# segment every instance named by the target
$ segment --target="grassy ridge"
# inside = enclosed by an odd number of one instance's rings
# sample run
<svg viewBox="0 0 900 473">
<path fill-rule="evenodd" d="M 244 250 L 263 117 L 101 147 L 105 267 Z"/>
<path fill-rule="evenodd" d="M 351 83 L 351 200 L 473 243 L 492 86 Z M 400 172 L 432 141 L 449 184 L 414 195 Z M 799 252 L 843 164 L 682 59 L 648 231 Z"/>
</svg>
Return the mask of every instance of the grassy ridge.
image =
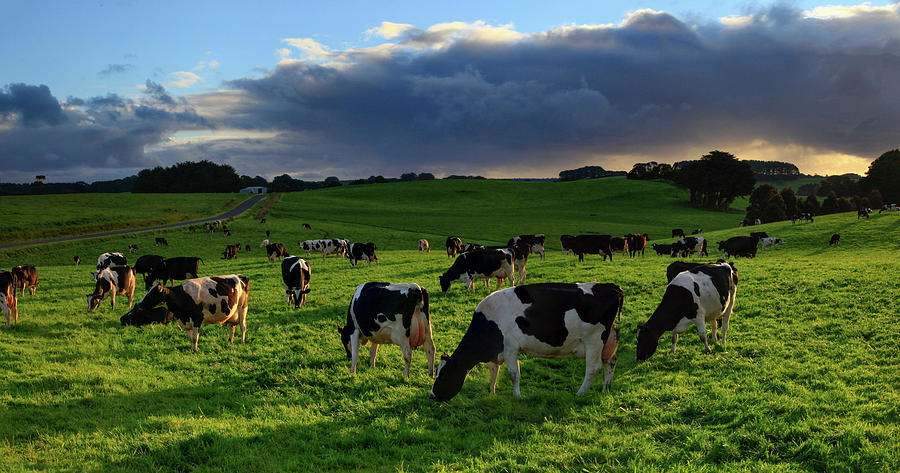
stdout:
<svg viewBox="0 0 900 473">
<path fill-rule="evenodd" d="M 11 196 L 0 196 L 0 219 L 3 223 L 0 243 L 9 243 L 56 237 L 172 223 L 213 216 L 231 208 L 248 196 L 241 194 L 63 194 L 61 195 Z"/>
<path fill-rule="evenodd" d="M 352 376 L 334 326 L 343 322 L 353 287 L 370 279 L 421 283 L 432 292 L 433 325 L 438 352 L 453 350 L 466 329 L 475 305 L 489 291 L 440 293 L 436 279 L 451 263 L 439 246 L 448 233 L 479 241 L 500 242 L 517 232 L 543 231 L 556 246 L 559 233 L 646 231 L 662 242 L 672 226 L 721 229 L 703 234 L 713 241 L 749 231 L 727 227 L 735 215 L 709 214 L 655 200 L 673 192 L 648 183 L 605 180 L 574 185 L 571 192 L 511 185 L 495 195 L 523 206 L 501 205 L 480 182 L 371 186 L 285 195 L 270 211 L 266 227 L 249 218 L 236 219 L 229 241 L 253 242 L 253 251 L 231 262 L 217 259 L 227 240 L 220 235 L 163 232 L 172 246 L 159 254 L 203 256 L 202 274 L 245 273 L 251 280 L 248 344 L 229 346 L 223 327 L 203 328 L 199 353 L 191 355 L 187 338 L 174 327 L 122 328 L 117 321 L 125 304 L 88 313 L 84 296 L 91 288 L 88 270 L 95 254 L 127 246 L 128 239 L 116 238 L 0 253 L 0 267 L 34 261 L 42 273 L 36 296 L 20 298 L 20 324 L 12 330 L 0 329 L 0 457 L 7 470 L 158 471 L 249 469 L 265 471 L 582 471 L 686 470 L 695 471 L 897 471 L 900 467 L 900 374 L 896 312 L 900 217 L 890 214 L 859 221 L 850 213 L 821 217 L 813 224 L 776 223 L 754 228 L 787 239 L 786 247 L 735 262 L 742 276 L 727 350 L 719 346 L 707 357 L 693 328 L 680 338 L 677 355 L 668 355 L 666 334 L 659 352 L 646 363 L 635 362 L 633 328 L 649 316 L 664 293 L 667 258 L 652 256 L 603 262 L 589 255 L 582 265 L 556 251 L 528 263 L 528 282 L 592 280 L 619 284 L 626 292 L 620 361 L 610 394 L 592 389 L 583 399 L 573 396 L 584 375 L 584 361 L 522 358 L 522 399 L 511 398 L 509 378 L 502 372 L 497 395 L 487 394 L 488 369 L 476 366 L 458 397 L 443 405 L 426 399 L 430 383 L 422 350 L 414 352 L 410 380 L 402 377 L 402 357 L 397 346 L 382 347 L 374 370 L 365 363 Z M 267 227 L 296 254 L 296 241 L 326 235 L 378 242 L 381 264 L 353 268 L 344 260 L 311 256 L 313 290 L 301 314 L 285 307 L 278 265 L 268 263 L 257 246 Z M 621 187 L 640 183 L 651 204 L 646 212 Z M 417 238 L 430 235 L 437 250 L 426 256 L 413 250 Z M 89 266 L 74 268 L 69 261 L 76 248 Z M 153 234 L 132 236 L 148 250 Z M 448 190 L 470 198 L 457 208 Z M 572 209 L 591 199 L 598 202 L 596 210 Z M 826 245 L 833 232 L 843 235 L 837 248 Z M 544 212 L 527 212 L 542 203 Z"/>
</svg>

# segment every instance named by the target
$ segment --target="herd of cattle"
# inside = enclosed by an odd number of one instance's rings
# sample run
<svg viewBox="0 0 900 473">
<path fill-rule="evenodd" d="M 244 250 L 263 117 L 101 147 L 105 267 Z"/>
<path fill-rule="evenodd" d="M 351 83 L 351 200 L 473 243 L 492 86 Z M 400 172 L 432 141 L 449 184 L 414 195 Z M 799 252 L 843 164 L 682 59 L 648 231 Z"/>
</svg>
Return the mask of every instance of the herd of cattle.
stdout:
<svg viewBox="0 0 900 473">
<path fill-rule="evenodd" d="M 519 353 L 558 358 L 576 355 L 586 360 L 586 374 L 577 395 L 585 395 L 599 369 L 604 369 L 603 391 L 608 390 L 615 368 L 624 293 L 617 284 L 583 283 L 545 283 L 524 285 L 529 254 L 537 254 L 545 260 L 545 234 L 515 235 L 502 247 L 463 242 L 458 236 L 445 239 L 446 254 L 456 259 L 439 278 L 440 289 L 446 293 L 454 282 L 462 282 L 467 290 L 474 290 L 474 282 L 480 278 L 486 287 L 491 279 L 497 279 L 497 290 L 478 303 L 468 328 L 452 355 L 443 355 L 436 367 L 428 291 L 420 285 L 370 282 L 359 285 L 352 296 L 344 326 L 337 325 L 341 341 L 355 373 L 360 346 L 369 343 L 370 364 L 373 368 L 379 344 L 400 345 L 405 362 L 404 375 L 409 375 L 412 350 L 423 345 L 428 361 L 429 373 L 435 380 L 429 397 L 446 402 L 460 391 L 468 373 L 477 363 L 486 363 L 490 370 L 490 391 L 494 393 L 500 365 L 506 362 L 515 397 L 519 395 Z M 119 319 L 124 326 L 177 321 L 189 336 L 192 350 L 197 351 L 200 327 L 207 324 L 231 325 L 230 344 L 237 326 L 241 327 L 241 342 L 245 342 L 250 280 L 241 274 L 199 277 L 201 258 L 143 255 L 130 267 L 123 253 L 101 253 L 93 275 L 94 290 L 87 298 L 89 312 L 98 309 L 102 301 L 108 297 L 114 310 L 116 295 L 127 296 L 130 310 Z M 722 258 L 714 263 L 676 261 L 668 266 L 666 292 L 652 316 L 636 328 L 637 360 L 645 360 L 655 353 L 662 333 L 672 332 L 671 354 L 675 352 L 678 336 L 693 324 L 709 354 L 708 326 L 716 343 L 720 321 L 724 346 L 735 301 L 739 270 Z M 582 261 L 587 253 L 612 259 L 614 252 L 642 257 L 650 237 L 644 233 L 634 233 L 619 237 L 592 234 L 560 236 L 563 254 L 573 253 Z M 265 240 L 260 244 L 270 261 L 280 258 L 287 305 L 301 309 L 310 291 L 311 267 L 305 259 L 288 254 L 284 244 Z M 0 272 L 0 306 L 7 317 L 7 327 L 17 322 L 17 291 L 27 288 L 33 296 L 38 282 L 38 270 L 31 264 Z M 377 262 L 375 243 L 350 243 L 346 238 L 298 241 L 299 249 L 311 252 L 346 257 L 355 266 L 358 261 Z M 717 242 L 723 257 L 755 257 L 757 250 L 784 244 L 784 240 L 759 231 Z M 680 229 L 673 229 L 674 244 L 652 244 L 657 254 L 673 257 L 708 256 L 707 242 L 696 228 L 689 237 Z M 148 292 L 135 305 L 133 296 L 139 273 Z M 228 245 L 223 259 L 235 258 L 242 245 Z M 428 240 L 418 240 L 418 251 L 431 252 Z M 166 240 L 158 237 L 155 244 L 168 246 Z M 841 236 L 834 234 L 830 243 L 837 243 Z M 511 287 L 500 290 L 505 279 Z"/>
</svg>

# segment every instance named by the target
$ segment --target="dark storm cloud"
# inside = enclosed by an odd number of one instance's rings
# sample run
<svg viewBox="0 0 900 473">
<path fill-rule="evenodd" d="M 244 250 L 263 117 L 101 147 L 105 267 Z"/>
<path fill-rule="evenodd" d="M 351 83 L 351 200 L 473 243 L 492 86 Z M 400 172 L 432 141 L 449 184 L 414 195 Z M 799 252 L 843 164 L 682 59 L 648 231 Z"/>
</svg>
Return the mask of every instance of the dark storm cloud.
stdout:
<svg viewBox="0 0 900 473">
<path fill-rule="evenodd" d="M 27 127 L 34 127 L 44 125 L 56 126 L 67 120 L 57 99 L 52 96 L 49 88 L 45 85 L 34 86 L 21 83 L 8 85 L 0 90 L 0 117 L 8 120 L 18 118 L 18 122 Z"/>
<path fill-rule="evenodd" d="M 99 72 L 99 74 L 105 76 L 124 73 L 129 72 L 135 69 L 135 66 L 131 64 L 109 64 L 106 68 Z"/>
</svg>

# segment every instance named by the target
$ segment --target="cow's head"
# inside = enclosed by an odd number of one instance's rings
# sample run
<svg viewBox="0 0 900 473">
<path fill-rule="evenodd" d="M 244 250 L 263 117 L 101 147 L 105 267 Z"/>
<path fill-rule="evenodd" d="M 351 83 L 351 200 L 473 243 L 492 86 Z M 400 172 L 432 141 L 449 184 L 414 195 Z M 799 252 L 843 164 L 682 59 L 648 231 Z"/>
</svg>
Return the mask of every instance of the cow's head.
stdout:
<svg viewBox="0 0 900 473">
<path fill-rule="evenodd" d="M 147 311 L 140 311 L 136 312 L 132 311 L 123 315 L 120 319 L 121 324 L 124 326 L 130 325 L 135 326 L 141 326 L 156 323 L 168 324 L 174 316 L 166 307 L 158 307 Z"/>
<path fill-rule="evenodd" d="M 725 241 L 718 241 L 717 244 L 718 249 L 720 250 L 724 250 L 725 248 Z"/>
<path fill-rule="evenodd" d="M 296 309 L 300 309 L 305 302 L 306 296 L 310 291 L 309 286 L 305 289 L 298 288 L 294 287 L 286 290 L 287 300 L 288 298 L 288 304 L 292 304 Z"/>
<path fill-rule="evenodd" d="M 439 281 L 442 292 L 446 292 L 450 289 L 451 282 L 450 278 L 445 275 L 447 274 L 439 276 Z"/>
<path fill-rule="evenodd" d="M 346 353 L 348 359 L 352 359 L 352 355 L 350 343 L 351 343 L 351 337 L 355 329 L 351 323 L 349 323 L 344 327 L 339 326 L 341 325 L 337 325 L 337 330 L 339 334 L 342 344 L 345 349 Z"/>
<path fill-rule="evenodd" d="M 140 320 L 152 318 L 151 312 L 156 308 L 165 307 L 167 303 L 167 297 L 171 291 L 168 288 L 156 283 L 141 300 L 137 302 L 131 310 L 124 315 L 135 320 Z"/>
<path fill-rule="evenodd" d="M 99 279 L 96 283 L 96 287 L 94 293 L 86 295 L 89 308 L 89 312 L 98 309 L 105 295 L 113 289 L 112 285 L 108 279 Z"/>
<path fill-rule="evenodd" d="M 659 341 L 659 335 L 653 334 L 650 330 L 646 328 L 645 324 L 639 324 L 635 331 L 637 344 L 636 351 L 637 360 L 642 361 L 651 357 L 657 349 Z"/>
<path fill-rule="evenodd" d="M 429 394 L 429 398 L 438 402 L 444 402 L 448 401 L 458 394 L 462 387 L 468 374 L 468 370 L 463 369 L 454 359 L 446 354 L 442 354 L 440 363 L 437 368 L 435 381 Z"/>
</svg>

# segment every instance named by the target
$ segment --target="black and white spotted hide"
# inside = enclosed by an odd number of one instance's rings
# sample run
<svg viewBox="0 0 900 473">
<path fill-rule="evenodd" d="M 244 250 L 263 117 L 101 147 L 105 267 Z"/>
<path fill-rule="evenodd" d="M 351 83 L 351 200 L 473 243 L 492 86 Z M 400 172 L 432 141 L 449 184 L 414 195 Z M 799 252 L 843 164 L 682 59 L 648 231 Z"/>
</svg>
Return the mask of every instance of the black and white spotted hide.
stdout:
<svg viewBox="0 0 900 473">
<path fill-rule="evenodd" d="M 288 256 L 282 262 L 282 275 L 286 293 L 287 305 L 293 305 L 296 309 L 300 309 L 305 302 L 306 296 L 310 291 L 310 284 L 311 270 L 309 265 L 306 260 L 297 256 Z"/>
</svg>

